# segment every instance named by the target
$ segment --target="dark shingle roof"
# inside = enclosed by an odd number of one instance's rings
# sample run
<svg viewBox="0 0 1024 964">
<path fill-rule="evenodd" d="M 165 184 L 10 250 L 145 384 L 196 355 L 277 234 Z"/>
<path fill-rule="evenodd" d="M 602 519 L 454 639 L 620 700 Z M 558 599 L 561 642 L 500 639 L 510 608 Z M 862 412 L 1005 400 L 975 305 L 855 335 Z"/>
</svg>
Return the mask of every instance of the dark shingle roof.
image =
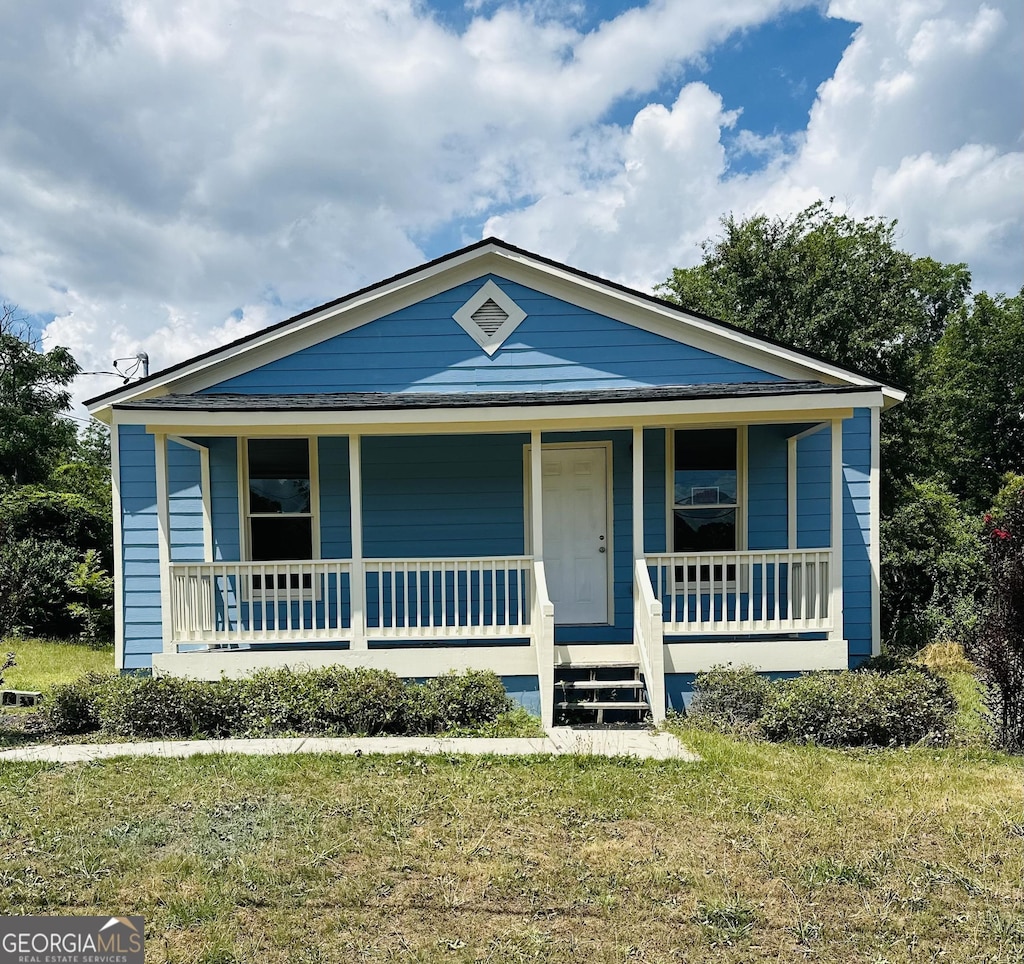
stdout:
<svg viewBox="0 0 1024 964">
<path fill-rule="evenodd" d="M 340 411 L 543 406 L 627 402 L 648 402 L 746 397 L 753 398 L 802 394 L 837 394 L 872 390 L 868 387 L 831 385 L 815 381 L 782 381 L 698 384 L 647 387 L 557 391 L 440 393 L 436 392 L 276 394 L 176 394 L 116 404 L 115 408 L 121 410 L 198 411 L 221 412 L 246 411 Z"/>
</svg>

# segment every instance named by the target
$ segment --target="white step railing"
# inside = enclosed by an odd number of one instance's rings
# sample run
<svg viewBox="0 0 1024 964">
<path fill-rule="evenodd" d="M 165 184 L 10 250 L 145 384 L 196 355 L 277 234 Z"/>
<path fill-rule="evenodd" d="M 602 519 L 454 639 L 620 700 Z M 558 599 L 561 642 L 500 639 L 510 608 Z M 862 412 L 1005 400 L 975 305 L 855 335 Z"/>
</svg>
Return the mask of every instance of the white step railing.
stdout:
<svg viewBox="0 0 1024 964">
<path fill-rule="evenodd" d="M 534 563 L 534 589 L 531 618 L 533 628 L 532 643 L 536 651 L 542 726 L 546 728 L 553 726 L 554 697 L 554 628 L 555 610 L 547 590 L 544 562 L 537 559 Z"/>
<path fill-rule="evenodd" d="M 665 635 L 762 634 L 829 631 L 833 629 L 831 597 L 835 589 L 830 582 L 832 551 L 828 549 L 792 550 L 787 549 L 712 553 L 671 553 L 646 555 L 646 563 L 652 578 L 654 594 L 661 603 Z"/>
<path fill-rule="evenodd" d="M 172 641 L 174 645 L 194 643 L 227 644 L 260 641 L 347 640 L 351 637 L 350 604 L 351 562 L 346 560 L 324 560 L 305 562 L 243 562 L 173 563 L 170 567 L 170 591 Z"/>
<path fill-rule="evenodd" d="M 363 559 L 366 583 L 366 634 L 367 638 L 436 639 L 530 636 L 532 556 L 504 556 L 483 558 L 394 559 Z"/>
<path fill-rule="evenodd" d="M 645 682 L 653 723 L 660 723 L 665 719 L 666 709 L 664 658 L 664 628 L 661 602 L 655 597 L 647 562 L 643 559 L 637 559 L 634 568 L 634 637 Z"/>
</svg>

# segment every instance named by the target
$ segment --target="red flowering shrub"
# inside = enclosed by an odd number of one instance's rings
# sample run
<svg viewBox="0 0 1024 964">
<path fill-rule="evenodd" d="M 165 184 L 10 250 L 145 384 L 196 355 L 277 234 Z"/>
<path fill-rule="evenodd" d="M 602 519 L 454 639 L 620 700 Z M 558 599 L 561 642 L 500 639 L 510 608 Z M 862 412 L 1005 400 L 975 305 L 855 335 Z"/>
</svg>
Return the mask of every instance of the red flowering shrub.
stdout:
<svg viewBox="0 0 1024 964">
<path fill-rule="evenodd" d="M 989 580 L 987 593 L 971 646 L 971 653 L 990 689 L 990 705 L 998 739 L 1002 747 L 1017 752 L 1024 751 L 1024 476 L 1010 475 L 997 497 L 995 507 L 984 518 L 983 536 Z"/>
</svg>

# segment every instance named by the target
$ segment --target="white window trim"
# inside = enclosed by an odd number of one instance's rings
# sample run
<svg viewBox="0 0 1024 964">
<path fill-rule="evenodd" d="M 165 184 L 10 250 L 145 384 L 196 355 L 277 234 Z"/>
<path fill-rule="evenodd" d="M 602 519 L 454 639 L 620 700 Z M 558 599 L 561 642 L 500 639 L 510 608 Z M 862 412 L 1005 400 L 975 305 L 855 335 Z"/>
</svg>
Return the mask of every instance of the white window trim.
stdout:
<svg viewBox="0 0 1024 964">
<path fill-rule="evenodd" d="M 318 438 L 314 436 L 282 435 L 273 438 L 287 439 L 302 438 L 308 442 L 310 486 L 310 513 L 251 513 L 249 503 L 249 466 L 248 451 L 249 437 L 237 437 L 237 453 L 239 501 L 239 534 L 240 556 L 242 561 L 255 562 L 251 557 L 250 518 L 280 518 L 281 517 L 310 518 L 312 559 L 306 560 L 287 560 L 297 562 L 321 562 L 320 500 Z M 247 583 L 244 589 L 247 597 L 250 593 L 254 599 L 283 599 L 287 591 L 283 588 L 268 590 L 264 587 L 257 590 Z M 291 590 L 291 598 L 300 600 L 319 599 L 319 586 L 314 585 L 313 591 L 300 588 Z M 269 437 L 259 436 L 258 440 L 262 441 Z"/>
<path fill-rule="evenodd" d="M 492 280 L 488 280 L 452 317 L 489 356 L 494 354 L 508 337 L 528 315 Z M 491 334 L 487 334 L 474 320 L 472 315 L 489 300 L 494 301 L 507 315 L 506 320 Z"/>
<path fill-rule="evenodd" d="M 747 550 L 748 516 L 748 424 L 714 426 L 714 428 L 735 429 L 737 450 L 736 456 L 737 472 L 736 527 L 736 546 L 734 551 L 741 552 Z M 676 431 L 698 431 L 702 429 L 684 429 L 668 428 L 666 443 L 666 548 L 669 553 L 679 551 L 674 548 L 675 474 Z M 697 591 L 703 591 L 712 585 L 723 586 L 721 581 L 699 579 L 688 583 L 690 588 Z M 736 590 L 736 580 L 725 580 L 724 585 L 726 590 Z M 733 508 L 733 503 L 724 503 L 716 507 Z M 692 508 L 716 508 L 714 504 Z M 682 587 L 682 582 L 674 582 L 675 587 Z"/>
</svg>

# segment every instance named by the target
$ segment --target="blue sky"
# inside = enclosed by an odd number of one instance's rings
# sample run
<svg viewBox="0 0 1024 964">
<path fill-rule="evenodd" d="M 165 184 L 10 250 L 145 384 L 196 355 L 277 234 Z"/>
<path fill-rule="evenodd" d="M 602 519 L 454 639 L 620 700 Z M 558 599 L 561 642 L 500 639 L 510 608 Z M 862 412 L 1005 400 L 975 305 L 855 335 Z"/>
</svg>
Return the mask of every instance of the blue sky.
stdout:
<svg viewBox="0 0 1024 964">
<path fill-rule="evenodd" d="M 1016 291 L 1024 276 L 1024 6 L 1017 0 L 933 0 L 926 4 L 847 0 L 653 0 L 649 3 L 479 0 L 179 0 L 57 0 L 0 7 L 0 215 L 0 298 L 36 321 L 45 344 L 67 344 L 87 369 L 108 369 L 112 358 L 148 351 L 157 369 L 489 234 L 647 291 L 678 265 L 693 264 L 724 213 L 790 215 L 820 197 L 853 215 L 898 218 L 900 243 L 915 254 L 969 263 L 978 289 Z M 110 386 L 94 377 L 75 387 L 80 398 Z"/>
</svg>

